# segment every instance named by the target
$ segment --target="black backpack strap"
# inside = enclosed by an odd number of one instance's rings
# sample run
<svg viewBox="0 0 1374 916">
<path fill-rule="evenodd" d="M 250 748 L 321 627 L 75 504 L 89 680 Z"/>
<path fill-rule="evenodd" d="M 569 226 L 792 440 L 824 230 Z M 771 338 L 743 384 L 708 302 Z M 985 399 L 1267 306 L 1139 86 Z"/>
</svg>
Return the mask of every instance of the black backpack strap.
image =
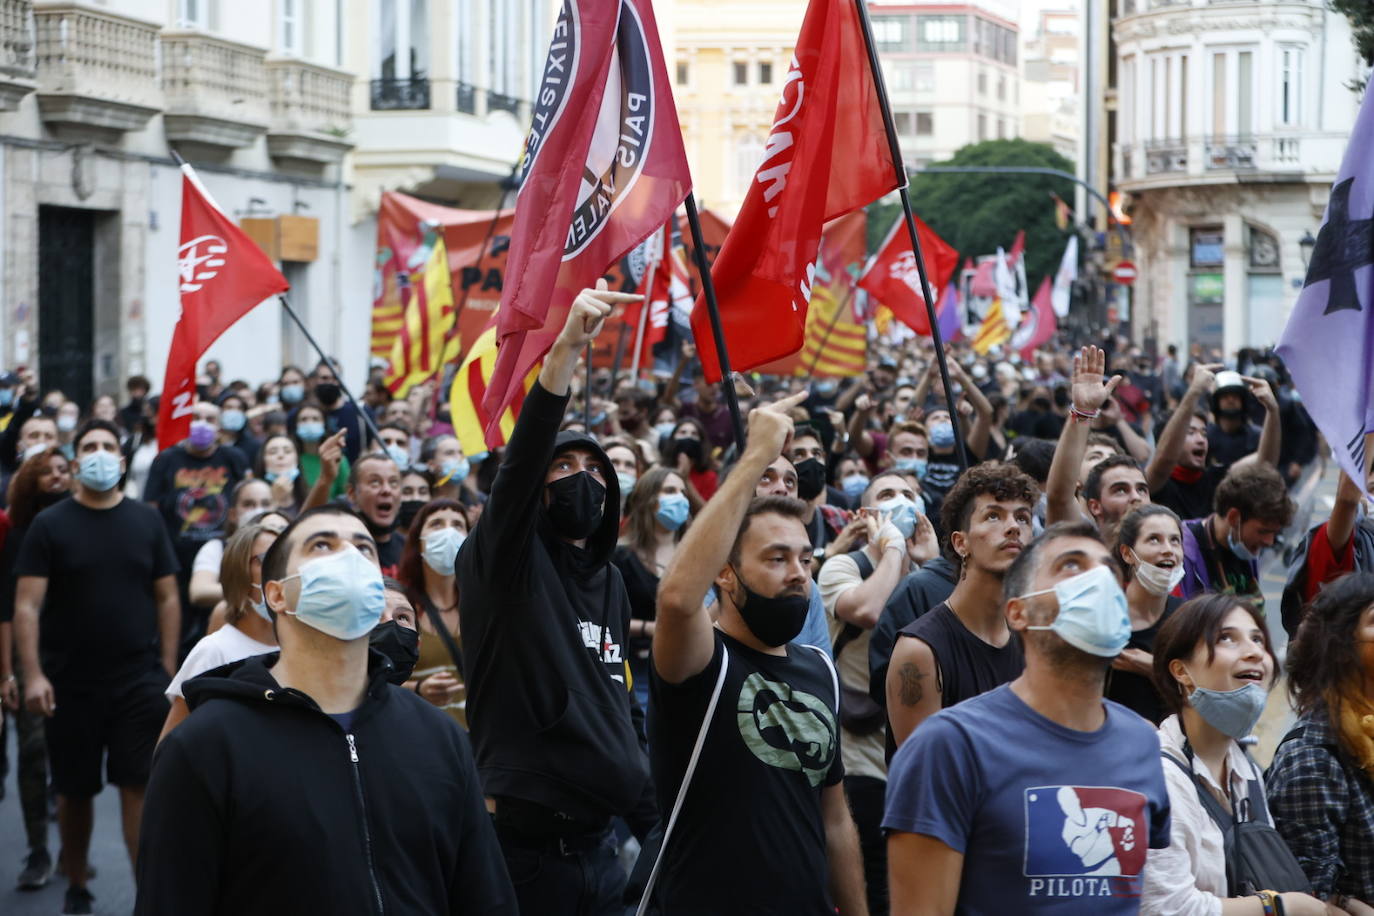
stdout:
<svg viewBox="0 0 1374 916">
<path fill-rule="evenodd" d="M 839 636 L 834 642 L 832 649 L 833 657 L 838 658 L 842 650 L 861 635 L 865 630 L 854 623 L 845 623 L 844 627 Z M 855 563 L 862 580 L 866 580 L 874 571 L 874 567 L 864 548 L 844 554 Z"/>
<path fill-rule="evenodd" d="M 874 566 L 865 549 L 859 549 L 846 554 L 857 566 L 861 579 L 865 580 L 871 576 L 874 571 Z"/>
<path fill-rule="evenodd" d="M 464 669 L 461 651 L 450 633 L 444 624 L 441 614 L 425 594 L 421 591 L 419 595 L 421 604 L 433 627 L 452 659 L 460 680 L 465 681 Z"/>
</svg>

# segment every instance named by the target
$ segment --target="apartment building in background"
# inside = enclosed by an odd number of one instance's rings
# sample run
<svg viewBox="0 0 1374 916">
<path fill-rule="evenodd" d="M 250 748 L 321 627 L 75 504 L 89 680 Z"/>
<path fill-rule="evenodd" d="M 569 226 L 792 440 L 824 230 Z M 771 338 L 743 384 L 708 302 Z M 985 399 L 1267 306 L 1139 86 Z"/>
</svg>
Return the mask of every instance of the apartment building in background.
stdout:
<svg viewBox="0 0 1374 916">
<path fill-rule="evenodd" d="M 1076 161 L 1080 153 L 1078 145 L 1081 131 L 1080 74 L 1081 14 L 1077 9 L 1041 10 L 1034 31 L 1023 44 L 1021 99 L 1022 135 L 1024 139 L 1049 145 L 1070 161 Z"/>
</svg>

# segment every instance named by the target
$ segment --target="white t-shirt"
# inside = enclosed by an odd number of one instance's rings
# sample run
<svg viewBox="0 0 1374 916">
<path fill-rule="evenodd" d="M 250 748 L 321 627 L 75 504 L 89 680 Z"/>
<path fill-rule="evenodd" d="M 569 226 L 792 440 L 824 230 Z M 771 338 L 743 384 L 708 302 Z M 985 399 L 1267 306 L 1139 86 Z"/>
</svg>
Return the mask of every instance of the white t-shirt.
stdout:
<svg viewBox="0 0 1374 916">
<path fill-rule="evenodd" d="M 182 696 L 181 686 L 185 680 L 228 663 L 253 656 L 275 652 L 278 647 L 262 643 L 248 636 L 232 624 L 226 624 L 218 630 L 200 640 L 193 648 L 165 691 L 165 695 L 170 699 Z"/>
<path fill-rule="evenodd" d="M 857 563 L 845 553 L 827 557 L 821 569 L 816 585 L 824 604 L 832 642 L 838 640 L 846 623 L 835 616 L 835 609 L 839 599 L 850 590 L 864 584 Z M 841 749 L 846 774 L 886 779 L 884 728 L 872 734 L 859 737 L 845 729 Z M 866 630 L 843 648 L 835 663 L 840 679 L 846 686 L 868 693 L 869 676 L 868 649 L 872 630 Z"/>
<path fill-rule="evenodd" d="M 192 572 L 212 572 L 218 578 L 221 566 L 224 548 L 224 540 L 216 538 L 206 542 L 197 552 L 193 562 Z"/>
</svg>

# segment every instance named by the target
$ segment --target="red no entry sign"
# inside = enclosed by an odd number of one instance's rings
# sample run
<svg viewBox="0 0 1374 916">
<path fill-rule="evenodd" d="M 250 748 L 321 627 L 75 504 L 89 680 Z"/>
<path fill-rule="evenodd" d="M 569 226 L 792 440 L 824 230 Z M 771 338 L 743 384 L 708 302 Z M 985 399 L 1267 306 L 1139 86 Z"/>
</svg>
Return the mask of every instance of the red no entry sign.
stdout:
<svg viewBox="0 0 1374 916">
<path fill-rule="evenodd" d="M 1113 278 L 1116 283 L 1124 285 L 1130 285 L 1134 283 L 1137 277 L 1137 269 L 1133 262 L 1123 260 L 1116 265 L 1113 272 Z"/>
</svg>

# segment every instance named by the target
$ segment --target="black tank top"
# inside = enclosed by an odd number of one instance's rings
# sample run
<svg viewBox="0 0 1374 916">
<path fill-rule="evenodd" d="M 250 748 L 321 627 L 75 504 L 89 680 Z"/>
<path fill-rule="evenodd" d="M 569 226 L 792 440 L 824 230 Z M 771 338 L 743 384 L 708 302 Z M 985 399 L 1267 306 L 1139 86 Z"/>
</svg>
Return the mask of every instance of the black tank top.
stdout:
<svg viewBox="0 0 1374 916">
<path fill-rule="evenodd" d="M 935 658 L 940 681 L 942 708 L 946 708 L 1015 679 L 1023 671 L 1024 661 L 1020 639 L 1013 633 L 1005 646 L 998 648 L 987 643 L 970 632 L 946 603 L 942 603 L 899 631 L 899 635 L 919 638 L 929 646 Z"/>
</svg>

